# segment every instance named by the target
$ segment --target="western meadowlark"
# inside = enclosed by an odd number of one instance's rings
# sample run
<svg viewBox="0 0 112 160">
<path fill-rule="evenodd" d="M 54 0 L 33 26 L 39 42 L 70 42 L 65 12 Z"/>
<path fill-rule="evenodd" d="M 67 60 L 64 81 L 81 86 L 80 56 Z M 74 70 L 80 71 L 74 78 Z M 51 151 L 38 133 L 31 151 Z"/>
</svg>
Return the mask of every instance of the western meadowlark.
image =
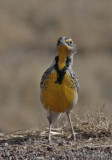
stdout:
<svg viewBox="0 0 112 160">
<path fill-rule="evenodd" d="M 40 85 L 41 89 L 41 101 L 43 105 L 46 110 L 47 116 L 49 123 L 49 134 L 48 139 L 50 144 L 51 142 L 51 131 L 52 123 L 56 121 L 59 117 L 60 114 L 66 112 L 72 131 L 72 136 L 75 140 L 75 135 L 72 123 L 71 121 L 70 112 L 74 105 L 77 103 L 78 99 L 79 82 L 77 77 L 75 73 L 73 72 L 72 68 L 73 60 L 73 56 L 76 52 L 77 51 L 76 46 L 76 44 L 74 44 L 71 38 L 64 37 L 60 37 L 57 42 L 57 54 L 52 65 L 46 70 L 42 77 Z"/>
</svg>

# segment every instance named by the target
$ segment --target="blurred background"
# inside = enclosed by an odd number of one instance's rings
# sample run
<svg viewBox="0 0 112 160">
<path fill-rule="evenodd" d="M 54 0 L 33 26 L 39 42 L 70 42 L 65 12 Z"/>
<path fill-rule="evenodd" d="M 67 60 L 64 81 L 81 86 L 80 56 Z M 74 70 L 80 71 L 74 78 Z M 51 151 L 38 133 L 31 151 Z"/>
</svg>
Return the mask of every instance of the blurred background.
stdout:
<svg viewBox="0 0 112 160">
<path fill-rule="evenodd" d="M 56 53 L 56 45 L 58 37 L 63 36 L 71 37 L 78 47 L 78 52 L 74 58 L 74 64 L 73 68 L 79 77 L 80 82 L 79 101 L 73 112 L 79 116 L 90 110 L 96 114 L 98 106 L 111 120 L 112 114 L 111 110 L 112 106 L 112 33 L 112 5 L 111 0 L 104 0 L 100 1 L 96 0 L 92 1 L 88 0 L 59 0 L 55 1 L 49 0 L 48 1 L 44 0 L 0 0 L 0 132 L 5 131 L 11 131 L 27 127 L 36 127 L 43 130 L 48 124 L 44 110 L 40 102 L 40 81 L 43 73 L 51 64 Z"/>
</svg>

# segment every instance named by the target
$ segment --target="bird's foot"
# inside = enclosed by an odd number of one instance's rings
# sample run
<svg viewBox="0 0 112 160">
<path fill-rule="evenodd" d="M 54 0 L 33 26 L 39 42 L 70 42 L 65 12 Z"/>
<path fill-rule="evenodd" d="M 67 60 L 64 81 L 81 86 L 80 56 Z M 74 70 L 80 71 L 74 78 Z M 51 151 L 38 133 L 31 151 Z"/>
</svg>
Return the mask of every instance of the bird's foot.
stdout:
<svg viewBox="0 0 112 160">
<path fill-rule="evenodd" d="M 71 141 L 72 139 L 75 143 L 76 141 L 76 133 L 73 133 L 71 137 Z"/>
<path fill-rule="evenodd" d="M 68 137 L 68 139 L 74 142 L 76 142 L 76 134 L 75 133 L 73 134 L 72 135 Z"/>
</svg>

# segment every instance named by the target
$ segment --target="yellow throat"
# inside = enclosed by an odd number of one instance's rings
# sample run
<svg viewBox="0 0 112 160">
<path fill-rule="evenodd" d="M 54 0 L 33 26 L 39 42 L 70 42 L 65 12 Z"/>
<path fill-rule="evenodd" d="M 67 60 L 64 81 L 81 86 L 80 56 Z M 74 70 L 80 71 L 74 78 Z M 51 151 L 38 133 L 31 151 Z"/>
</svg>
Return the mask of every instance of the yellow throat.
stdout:
<svg viewBox="0 0 112 160">
<path fill-rule="evenodd" d="M 70 47 L 67 47 L 62 44 L 63 45 L 60 45 L 57 49 L 57 50 L 59 54 L 59 58 L 58 67 L 60 70 L 64 68 L 66 65 L 66 61 L 68 54 L 69 56 L 70 51 Z"/>
</svg>

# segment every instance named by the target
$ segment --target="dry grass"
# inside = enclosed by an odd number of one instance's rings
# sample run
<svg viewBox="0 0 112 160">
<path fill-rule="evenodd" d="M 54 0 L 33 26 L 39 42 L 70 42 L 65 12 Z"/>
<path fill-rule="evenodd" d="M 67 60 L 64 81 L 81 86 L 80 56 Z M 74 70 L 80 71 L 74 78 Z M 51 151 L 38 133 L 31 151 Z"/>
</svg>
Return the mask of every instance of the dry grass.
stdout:
<svg viewBox="0 0 112 160">
<path fill-rule="evenodd" d="M 17 157 L 21 158 L 26 157 L 33 159 L 37 157 L 39 158 L 46 159 L 51 159 L 52 157 L 56 157 L 66 159 L 70 159 L 75 157 L 80 159 L 91 158 L 96 158 L 100 157 L 101 160 L 106 159 L 110 159 L 112 156 L 111 150 L 112 148 L 112 124 L 104 114 L 100 112 L 98 112 L 97 118 L 93 116 L 94 115 L 89 112 L 84 114 L 83 118 L 78 118 L 78 116 L 74 115 L 74 121 L 73 121 L 75 132 L 76 130 L 76 142 L 71 141 L 70 136 L 70 129 L 68 128 L 68 124 L 64 122 L 64 127 L 56 128 L 57 129 L 52 129 L 52 140 L 53 144 L 51 145 L 48 144 L 48 129 L 45 130 L 41 132 L 37 128 L 21 130 L 9 133 L 1 133 L 0 136 L 0 144 L 1 154 L 0 156 L 5 159 L 5 157 Z M 59 123 L 58 126 L 60 126 Z"/>
<path fill-rule="evenodd" d="M 77 139 L 81 139 L 98 138 L 98 139 L 102 137 L 110 137 L 111 139 L 112 133 L 112 122 L 103 114 L 105 113 L 101 113 L 99 109 L 96 117 L 90 112 L 85 113 L 83 117 L 81 118 L 79 118 L 76 114 L 75 116 L 73 112 L 72 114 L 73 122 L 72 122 L 74 126 L 74 131 L 75 129 Z M 6 133 L 1 133 L 0 136 L 0 140 L 1 142 L 5 142 L 5 141 L 10 143 L 13 141 L 20 140 L 25 140 L 25 141 L 30 138 L 36 139 L 34 138 L 39 137 L 47 137 L 48 135 L 48 128 L 45 129 L 47 130 L 40 131 L 36 128 L 31 128 L 33 129 L 24 129 L 12 132 Z M 57 123 L 58 128 L 52 128 L 52 136 L 66 137 L 66 138 L 70 136 L 71 132 L 71 130 L 69 127 L 69 126 L 68 122 L 64 120 L 63 125 L 59 125 L 61 124 Z"/>
<path fill-rule="evenodd" d="M 103 114 L 105 113 L 101 113 L 100 110 L 97 114 L 97 116 L 95 116 L 90 112 L 85 113 L 83 117 L 80 119 L 77 115 L 73 117 L 75 118 L 74 122 L 74 125 L 76 132 L 79 132 L 79 137 L 82 134 L 83 137 L 94 137 L 99 138 L 97 137 L 107 136 L 107 137 L 112 135 L 112 122 Z"/>
</svg>

